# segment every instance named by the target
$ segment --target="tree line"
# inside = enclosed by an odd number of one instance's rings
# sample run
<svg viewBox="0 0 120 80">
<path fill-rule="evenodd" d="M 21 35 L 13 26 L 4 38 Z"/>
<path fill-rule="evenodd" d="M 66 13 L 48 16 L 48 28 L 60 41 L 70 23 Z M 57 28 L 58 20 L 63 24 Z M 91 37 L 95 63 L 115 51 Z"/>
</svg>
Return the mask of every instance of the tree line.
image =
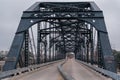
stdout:
<svg viewBox="0 0 120 80">
<path fill-rule="evenodd" d="M 114 50 L 113 49 L 113 53 L 117 67 L 120 71 L 120 51 Z"/>
</svg>

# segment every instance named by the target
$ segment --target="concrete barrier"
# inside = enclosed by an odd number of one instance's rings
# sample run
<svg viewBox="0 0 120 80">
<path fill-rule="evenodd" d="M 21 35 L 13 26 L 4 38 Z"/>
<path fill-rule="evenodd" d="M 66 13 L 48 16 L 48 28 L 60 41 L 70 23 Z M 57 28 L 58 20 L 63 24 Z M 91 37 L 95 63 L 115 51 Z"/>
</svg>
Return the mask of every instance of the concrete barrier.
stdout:
<svg viewBox="0 0 120 80">
<path fill-rule="evenodd" d="M 62 67 L 65 63 L 66 62 L 65 60 L 62 64 L 58 65 L 58 70 L 64 79 L 65 80 L 75 80 L 72 76 L 66 73 L 62 68 Z"/>
</svg>

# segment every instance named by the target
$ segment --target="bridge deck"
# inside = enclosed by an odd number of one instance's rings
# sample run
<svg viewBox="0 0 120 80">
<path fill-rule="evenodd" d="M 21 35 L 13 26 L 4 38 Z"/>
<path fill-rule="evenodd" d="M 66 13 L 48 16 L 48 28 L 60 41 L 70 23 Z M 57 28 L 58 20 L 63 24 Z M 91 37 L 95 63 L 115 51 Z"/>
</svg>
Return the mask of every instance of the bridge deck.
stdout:
<svg viewBox="0 0 120 80">
<path fill-rule="evenodd" d="M 71 75 L 72 75 L 72 77 L 76 80 L 112 80 L 108 78 L 107 78 L 104 76 L 103 76 L 100 74 L 92 70 L 86 66 L 77 62 L 73 59 L 69 59 L 65 64 L 63 67 L 66 72 Z"/>
<path fill-rule="evenodd" d="M 72 75 L 72 77 L 76 80 L 111 80 L 111 79 L 101 75 L 101 74 L 98 73 L 83 65 L 77 62 L 73 59 L 68 59 L 70 60 L 67 60 L 65 64 L 63 66 L 63 70 L 67 72 L 68 74 Z M 9 80 L 64 80 L 59 73 L 57 69 L 57 66 L 61 63 L 57 63 L 47 66 L 43 67 L 39 70 L 25 74 L 24 74 L 20 76 L 15 77 Z"/>
<path fill-rule="evenodd" d="M 57 69 L 57 67 L 60 63 L 61 62 L 53 64 L 43 67 L 36 71 L 24 74 L 20 76 L 15 77 L 9 80 L 63 80 Z"/>
</svg>

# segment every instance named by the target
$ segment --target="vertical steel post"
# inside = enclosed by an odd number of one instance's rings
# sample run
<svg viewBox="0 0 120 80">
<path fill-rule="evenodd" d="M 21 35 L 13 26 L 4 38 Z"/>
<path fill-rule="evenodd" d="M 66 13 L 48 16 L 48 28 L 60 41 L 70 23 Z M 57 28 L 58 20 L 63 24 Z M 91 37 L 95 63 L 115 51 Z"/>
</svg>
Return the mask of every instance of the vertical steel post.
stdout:
<svg viewBox="0 0 120 80">
<path fill-rule="evenodd" d="M 45 33 L 45 44 L 44 42 L 45 49 L 44 58 L 44 62 L 47 62 L 47 33 Z M 45 21 L 44 24 L 45 30 L 47 27 L 47 23 Z"/>
<path fill-rule="evenodd" d="M 87 63 L 89 63 L 89 43 L 88 41 L 86 45 L 87 47 Z"/>
<path fill-rule="evenodd" d="M 44 62 L 47 62 L 47 40 L 45 39 L 45 43 L 44 43 L 45 49 L 44 50 L 45 50 L 45 53 L 44 53 Z M 46 37 L 45 37 L 46 38 Z"/>
<path fill-rule="evenodd" d="M 56 59 L 56 53 L 57 55 L 56 50 L 56 43 L 55 46 L 55 61 Z M 55 32 L 54 33 L 56 38 L 56 27 L 55 29 Z M 56 26 L 56 25 L 55 24 L 55 26 Z"/>
<path fill-rule="evenodd" d="M 55 42 L 53 38 L 53 61 L 54 59 L 55 61 Z M 53 30 L 53 37 L 54 39 L 55 37 L 55 28 Z M 55 27 L 55 23 L 54 22 L 54 27 Z"/>
<path fill-rule="evenodd" d="M 98 67 L 102 68 L 103 66 L 103 64 L 101 63 L 103 63 L 101 50 L 100 38 L 98 37 L 100 37 L 99 32 L 99 30 L 97 34 L 98 36 L 97 46 L 98 58 Z"/>
<path fill-rule="evenodd" d="M 94 52 L 94 48 L 93 41 L 93 28 L 92 25 L 90 30 L 91 30 L 90 36 L 91 46 L 91 64 L 93 64 L 93 59 L 94 55 L 93 57 Z"/>
<path fill-rule="evenodd" d="M 29 64 L 29 31 L 27 31 L 29 30 L 25 31 L 25 56 L 24 54 L 25 58 L 25 66 L 26 68 Z"/>
<path fill-rule="evenodd" d="M 49 32 L 49 61 L 51 61 L 51 42 L 50 44 L 51 38 L 51 33 L 50 34 Z M 52 28 L 51 27 L 51 25 L 49 22 L 49 28 Z M 51 32 L 51 29 L 50 29 L 50 33 Z"/>
<path fill-rule="evenodd" d="M 40 64 L 40 42 L 41 38 L 40 29 L 40 23 L 38 23 L 37 26 L 37 64 Z"/>
</svg>

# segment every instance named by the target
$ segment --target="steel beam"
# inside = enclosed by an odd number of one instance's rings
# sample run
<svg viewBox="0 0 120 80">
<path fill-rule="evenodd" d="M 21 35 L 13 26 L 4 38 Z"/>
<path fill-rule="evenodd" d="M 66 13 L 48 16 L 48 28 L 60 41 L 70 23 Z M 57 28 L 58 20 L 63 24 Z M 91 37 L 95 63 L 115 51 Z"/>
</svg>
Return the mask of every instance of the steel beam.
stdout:
<svg viewBox="0 0 120 80">
<path fill-rule="evenodd" d="M 45 55 L 44 53 L 45 61 L 46 63 L 47 59 L 47 51 L 48 41 L 47 36 L 51 37 L 50 38 L 49 47 L 50 50 L 52 46 L 52 50 L 53 49 L 52 53 L 49 54 L 49 59 L 51 54 L 53 59 L 55 60 L 56 54 L 55 52 L 56 48 L 56 44 L 62 56 L 61 58 L 65 58 L 65 53 L 68 52 L 72 51 L 76 53 L 80 53 L 81 57 L 81 60 L 86 61 L 88 62 L 90 59 L 92 64 L 93 62 L 93 55 L 94 51 L 93 46 L 93 28 L 99 33 L 98 36 L 98 49 L 99 61 L 102 60 L 101 63 L 102 63 L 101 66 L 106 69 L 110 71 L 116 72 L 115 64 L 113 55 L 112 54 L 112 50 L 110 45 L 107 31 L 105 23 L 103 14 L 102 12 L 97 5 L 93 2 L 38 2 L 36 3 L 25 11 L 24 11 L 18 28 L 12 45 L 8 55 L 7 58 L 7 60 L 3 69 L 5 70 L 3 71 L 8 70 L 15 69 L 18 62 L 18 60 L 20 56 L 21 48 L 23 47 L 23 43 L 25 40 L 25 46 L 26 48 L 25 53 L 26 55 L 24 56 L 26 60 L 28 59 L 27 54 L 29 51 L 30 50 L 27 50 L 28 45 L 28 41 L 24 35 L 25 32 L 29 30 L 29 28 L 35 24 L 38 24 L 37 44 L 37 63 L 40 63 L 40 43 L 44 43 L 45 51 L 44 49 Z M 45 25 L 40 26 L 38 23 L 45 23 Z M 27 62 L 29 61 L 25 61 L 26 65 L 24 66 L 28 66 Z M 89 52 L 92 55 L 90 56 L 89 57 Z M 46 25 L 48 24 L 52 25 L 50 26 Z M 11 59 L 14 61 L 9 61 Z M 87 49 L 87 53 L 86 55 L 86 51 Z"/>
<path fill-rule="evenodd" d="M 12 45 L 6 58 L 5 65 L 3 67 L 3 71 L 12 70 L 12 69 L 16 69 L 17 67 L 18 60 L 20 56 L 20 52 L 23 44 L 24 38 L 24 33 L 20 33 L 22 34 L 16 34 L 12 43 Z"/>
</svg>

